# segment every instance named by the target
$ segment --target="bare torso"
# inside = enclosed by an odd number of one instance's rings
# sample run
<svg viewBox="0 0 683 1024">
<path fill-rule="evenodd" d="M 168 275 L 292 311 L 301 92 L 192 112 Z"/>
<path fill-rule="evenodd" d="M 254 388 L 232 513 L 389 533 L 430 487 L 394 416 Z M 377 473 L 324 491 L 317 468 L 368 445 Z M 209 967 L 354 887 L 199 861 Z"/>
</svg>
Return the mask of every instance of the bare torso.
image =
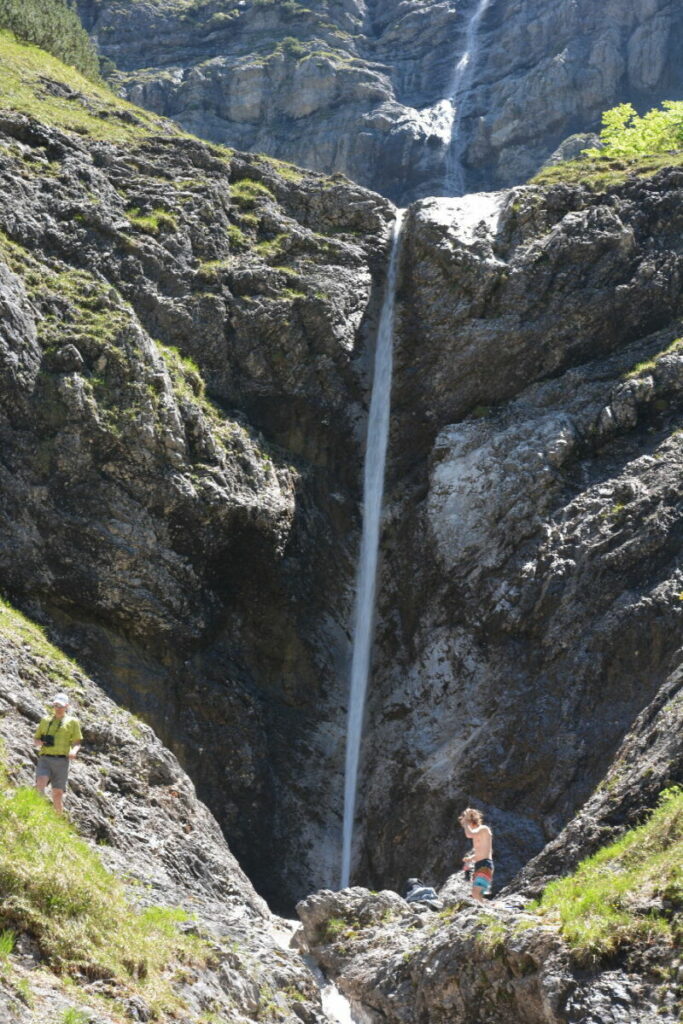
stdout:
<svg viewBox="0 0 683 1024">
<path fill-rule="evenodd" d="M 492 859 L 492 833 L 490 828 L 486 825 L 482 825 L 477 828 L 468 827 L 467 831 L 468 837 L 472 840 L 474 857 L 476 861 L 484 859 Z"/>
</svg>

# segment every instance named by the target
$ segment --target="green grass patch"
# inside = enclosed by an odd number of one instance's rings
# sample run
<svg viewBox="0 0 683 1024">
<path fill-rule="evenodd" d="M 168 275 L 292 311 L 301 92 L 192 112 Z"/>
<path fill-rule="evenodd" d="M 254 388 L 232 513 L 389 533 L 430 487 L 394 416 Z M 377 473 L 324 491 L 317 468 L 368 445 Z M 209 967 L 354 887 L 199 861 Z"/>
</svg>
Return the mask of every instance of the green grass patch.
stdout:
<svg viewBox="0 0 683 1024">
<path fill-rule="evenodd" d="M 297 182 L 303 180 L 306 176 L 305 172 L 297 166 L 287 162 L 272 157 L 262 156 L 260 161 L 273 169 L 278 175 L 286 180 Z"/>
<path fill-rule="evenodd" d="M 673 341 L 664 349 L 649 359 L 638 363 L 633 368 L 622 375 L 622 379 L 628 379 L 638 377 L 650 372 L 655 369 L 658 360 L 669 354 L 683 350 L 683 338 L 678 338 Z"/>
<path fill-rule="evenodd" d="M 205 384 L 198 365 L 190 358 L 181 353 L 177 347 L 164 344 L 157 340 L 156 344 L 168 369 L 176 391 L 180 397 L 184 397 L 192 401 L 203 398 L 205 394 Z"/>
<path fill-rule="evenodd" d="M 478 923 L 480 927 L 476 934 L 475 939 L 476 944 L 482 948 L 488 953 L 493 956 L 503 948 L 505 938 L 507 934 L 507 929 L 505 923 L 494 914 L 482 912 L 479 916 Z"/>
<path fill-rule="evenodd" d="M 52 55 L 34 46 L 17 41 L 11 32 L 2 30 L 0 34 L 0 108 L 28 115 L 44 123 L 93 138 L 119 143 L 137 143 L 154 134 L 184 136 L 183 132 L 169 121 L 150 114 L 118 98 L 104 85 L 93 82 Z"/>
<path fill-rule="evenodd" d="M 14 608 L 0 597 L 0 633 L 19 644 L 28 646 L 34 656 L 44 660 L 45 668 L 56 688 L 70 690 L 80 689 L 74 675 L 79 671 L 78 665 L 50 643 L 43 629 Z"/>
<path fill-rule="evenodd" d="M 15 932 L 11 929 L 5 929 L 0 932 L 0 962 L 5 962 L 12 952 L 13 952 L 16 938 Z"/>
<path fill-rule="evenodd" d="M 252 210 L 259 204 L 269 199 L 274 201 L 275 197 L 272 191 L 264 183 L 248 178 L 230 182 L 230 196 L 232 201 L 241 209 L 248 210 Z"/>
<path fill-rule="evenodd" d="M 551 185 L 563 183 L 585 185 L 595 191 L 601 191 L 614 185 L 621 185 L 631 177 L 646 178 L 667 167 L 683 167 L 683 151 L 682 153 L 662 154 L 646 157 L 633 157 L 615 160 L 609 157 L 600 157 L 584 160 L 568 160 L 561 164 L 556 164 L 552 167 L 546 167 L 529 180 L 530 185 Z"/>
<path fill-rule="evenodd" d="M 616 842 L 602 849 L 581 863 L 574 874 L 549 885 L 540 900 L 530 905 L 529 909 L 558 922 L 564 938 L 580 963 L 594 964 L 626 947 L 639 943 L 648 944 L 655 940 L 673 946 L 681 941 L 683 934 L 680 911 L 683 907 L 683 789 L 676 787 L 663 793 L 658 806 L 645 824 L 628 832 Z"/>
<path fill-rule="evenodd" d="M 160 207 L 156 208 L 145 214 L 137 207 L 131 207 L 126 210 L 126 215 L 131 224 L 140 231 L 155 236 L 164 233 L 175 232 L 178 228 L 176 217 L 169 211 Z"/>
<path fill-rule="evenodd" d="M 64 1010 L 59 1018 L 59 1024 L 89 1024 L 90 1014 L 82 1010 L 72 1007 L 71 1007 Z"/>
<path fill-rule="evenodd" d="M 568 161 L 542 169 L 530 180 L 530 184 L 546 186 L 563 183 L 583 185 L 594 191 L 601 191 L 620 184 L 633 177 L 650 177 L 664 168 L 683 166 L 683 152 L 677 152 L 645 156 L 634 156 L 626 158 L 615 158 L 604 156 Z"/>
<path fill-rule="evenodd" d="M 208 946 L 199 938 L 179 933 L 175 925 L 189 917 L 183 910 L 155 906 L 143 911 L 132 905 L 121 882 L 104 867 L 95 851 L 82 841 L 67 820 L 56 815 L 51 805 L 32 789 L 12 789 L 4 777 L 0 783 L 0 831 L 4 839 L 0 847 L 0 925 L 33 936 L 52 971 L 69 976 L 108 979 L 143 993 L 150 1005 L 171 1006 L 175 1001 L 164 975 L 167 966 L 177 963 L 206 963 Z"/>
<path fill-rule="evenodd" d="M 284 232 L 280 232 L 274 238 L 262 241 L 256 244 L 255 249 L 263 258 L 268 258 L 279 255 L 283 252 L 284 247 L 290 236 Z"/>
<path fill-rule="evenodd" d="M 239 226 L 232 224 L 227 228 L 228 240 L 231 248 L 239 251 L 243 251 L 249 249 L 251 245 L 249 237 L 245 233 Z"/>
</svg>

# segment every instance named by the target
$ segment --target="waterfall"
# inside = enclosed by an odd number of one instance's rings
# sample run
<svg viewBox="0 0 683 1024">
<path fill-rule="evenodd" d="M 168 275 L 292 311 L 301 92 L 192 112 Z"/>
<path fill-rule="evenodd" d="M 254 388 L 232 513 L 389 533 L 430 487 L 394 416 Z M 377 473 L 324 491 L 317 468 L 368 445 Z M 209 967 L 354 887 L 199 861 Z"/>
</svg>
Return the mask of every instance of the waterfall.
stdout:
<svg viewBox="0 0 683 1024">
<path fill-rule="evenodd" d="M 449 93 L 453 114 L 450 144 L 446 161 L 446 191 L 452 195 L 462 195 L 464 191 L 464 173 L 462 165 L 463 143 L 460 137 L 460 128 L 462 120 L 462 101 L 472 82 L 473 74 L 477 61 L 479 45 L 479 28 L 482 19 L 492 0 L 476 0 L 476 6 L 467 26 L 464 52 L 456 64 L 449 88 Z"/>
<path fill-rule="evenodd" d="M 364 471 L 362 539 L 357 573 L 354 629 L 347 730 L 341 882 L 342 889 L 348 885 L 350 879 L 352 844 L 363 719 L 372 648 L 376 584 L 386 453 L 388 440 L 392 374 L 394 312 L 402 221 L 405 211 L 398 209 L 394 226 L 385 291 L 377 335 L 371 400 L 368 421 Z"/>
</svg>

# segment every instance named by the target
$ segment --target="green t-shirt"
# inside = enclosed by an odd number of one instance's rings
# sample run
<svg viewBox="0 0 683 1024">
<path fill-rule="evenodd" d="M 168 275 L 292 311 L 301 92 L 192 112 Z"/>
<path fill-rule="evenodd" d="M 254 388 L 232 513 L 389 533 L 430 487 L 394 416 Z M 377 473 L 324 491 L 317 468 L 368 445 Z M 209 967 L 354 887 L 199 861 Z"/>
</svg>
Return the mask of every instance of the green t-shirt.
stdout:
<svg viewBox="0 0 683 1024">
<path fill-rule="evenodd" d="M 39 739 L 46 735 L 54 735 L 54 744 L 50 746 L 42 746 L 40 753 L 49 755 L 60 756 L 68 755 L 72 746 L 82 741 L 82 734 L 79 722 L 75 717 L 66 715 L 60 720 L 50 715 L 42 719 L 35 733 L 35 738 Z"/>
</svg>

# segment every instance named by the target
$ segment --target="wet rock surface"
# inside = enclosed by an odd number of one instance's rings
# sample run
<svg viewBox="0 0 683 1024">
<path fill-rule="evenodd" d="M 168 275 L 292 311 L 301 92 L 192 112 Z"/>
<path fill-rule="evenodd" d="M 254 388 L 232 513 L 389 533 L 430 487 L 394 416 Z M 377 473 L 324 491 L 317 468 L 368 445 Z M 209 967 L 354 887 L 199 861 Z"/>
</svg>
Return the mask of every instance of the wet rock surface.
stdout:
<svg viewBox="0 0 683 1024">
<path fill-rule="evenodd" d="M 458 130 L 457 152 L 465 167 L 466 190 L 507 186 L 526 180 L 570 135 L 599 128 L 601 112 L 619 102 L 632 101 L 641 109 L 680 95 L 683 84 L 678 56 L 683 35 L 683 13 L 669 0 L 613 0 L 598 7 L 590 0 L 492 0 L 483 8 L 467 71 L 467 90 L 451 104 L 455 68 L 466 47 L 468 25 L 481 6 L 478 0 L 333 0 L 308 4 L 240 0 L 184 6 L 146 2 L 127 6 L 80 0 L 78 11 L 99 48 L 120 70 L 113 80 L 135 102 L 173 118 L 196 134 L 245 149 L 261 151 L 327 172 L 339 171 L 404 205 L 420 197 L 444 193 L 453 122 Z"/>
</svg>

